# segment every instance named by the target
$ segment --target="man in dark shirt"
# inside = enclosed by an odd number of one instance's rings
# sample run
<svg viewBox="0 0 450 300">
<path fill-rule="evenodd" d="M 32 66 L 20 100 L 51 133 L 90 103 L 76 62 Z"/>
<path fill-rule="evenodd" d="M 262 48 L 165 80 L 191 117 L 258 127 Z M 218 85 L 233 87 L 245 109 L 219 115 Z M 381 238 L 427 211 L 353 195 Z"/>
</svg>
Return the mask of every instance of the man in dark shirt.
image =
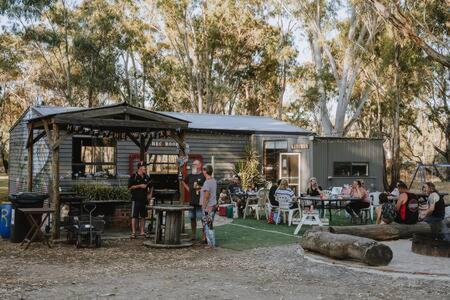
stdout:
<svg viewBox="0 0 450 300">
<path fill-rule="evenodd" d="M 137 219 L 140 219 L 139 225 L 140 231 L 140 236 L 145 236 L 144 227 L 145 229 L 145 219 L 147 212 L 146 208 L 148 193 L 151 187 L 151 182 L 149 176 L 145 172 L 145 165 L 142 161 L 137 164 L 137 172 L 130 176 L 128 183 L 128 187 L 131 192 L 132 200 L 132 209 L 131 213 L 132 219 L 132 223 L 131 225 L 132 229 L 131 238 L 136 238 L 136 225 Z"/>
<path fill-rule="evenodd" d="M 197 219 L 201 219 L 202 215 L 201 204 L 199 203 L 200 197 L 200 191 L 202 186 L 205 181 L 205 177 L 203 175 L 201 171 L 201 164 L 199 160 L 194 160 L 191 166 L 191 174 L 187 175 L 184 179 L 183 184 L 185 188 L 189 191 L 190 199 L 190 205 L 194 207 L 193 209 L 189 211 L 189 217 L 191 220 L 192 240 L 196 240 Z"/>
<path fill-rule="evenodd" d="M 236 195 L 236 194 L 241 192 L 242 190 L 242 188 L 240 184 L 240 177 L 236 175 L 235 175 L 231 184 L 229 184 L 228 189 L 231 195 Z"/>
<path fill-rule="evenodd" d="M 271 187 L 269 191 L 269 193 L 268 197 L 270 202 L 272 206 L 277 206 L 278 208 L 279 204 L 277 200 L 276 202 L 275 196 L 275 193 L 278 188 L 281 182 L 281 179 L 279 179 L 276 184 L 275 182 L 274 182 Z"/>
</svg>

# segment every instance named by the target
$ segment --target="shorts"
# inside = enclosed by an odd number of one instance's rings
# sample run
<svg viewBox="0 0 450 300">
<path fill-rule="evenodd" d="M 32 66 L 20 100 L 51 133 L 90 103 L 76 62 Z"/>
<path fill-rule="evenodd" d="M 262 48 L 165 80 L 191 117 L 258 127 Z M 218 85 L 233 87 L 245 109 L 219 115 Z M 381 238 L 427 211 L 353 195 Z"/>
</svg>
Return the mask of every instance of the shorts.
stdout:
<svg viewBox="0 0 450 300">
<path fill-rule="evenodd" d="M 145 218 L 147 214 L 146 204 L 144 202 L 132 201 L 131 216 L 133 218 Z"/>
<path fill-rule="evenodd" d="M 197 219 L 201 219 L 204 215 L 203 211 L 201 207 L 195 207 L 191 210 L 189 210 L 189 215 L 188 215 L 191 220 Z"/>
</svg>

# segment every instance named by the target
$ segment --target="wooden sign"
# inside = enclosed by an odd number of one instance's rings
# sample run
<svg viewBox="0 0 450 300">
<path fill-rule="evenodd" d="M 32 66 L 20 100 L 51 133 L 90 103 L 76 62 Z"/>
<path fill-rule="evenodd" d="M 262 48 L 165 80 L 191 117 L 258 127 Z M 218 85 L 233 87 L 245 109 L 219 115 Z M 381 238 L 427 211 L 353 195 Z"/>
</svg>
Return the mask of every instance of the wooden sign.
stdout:
<svg viewBox="0 0 450 300">
<path fill-rule="evenodd" d="M 308 144 L 302 143 L 304 144 L 292 144 L 291 146 L 291 150 L 296 150 L 309 149 L 309 144 Z"/>
</svg>

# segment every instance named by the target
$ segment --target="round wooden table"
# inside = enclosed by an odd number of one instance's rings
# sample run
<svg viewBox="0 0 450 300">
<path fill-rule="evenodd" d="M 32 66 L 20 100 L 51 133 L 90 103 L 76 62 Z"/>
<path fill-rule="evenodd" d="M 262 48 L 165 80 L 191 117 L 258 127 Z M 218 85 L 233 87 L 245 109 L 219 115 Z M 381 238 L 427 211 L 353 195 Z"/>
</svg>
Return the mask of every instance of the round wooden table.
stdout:
<svg viewBox="0 0 450 300">
<path fill-rule="evenodd" d="M 172 248 L 187 247 L 192 245 L 192 243 L 181 241 L 182 220 L 184 211 L 193 209 L 193 207 L 188 205 L 172 205 L 156 204 L 158 205 L 149 206 L 149 208 L 155 211 L 156 218 L 155 231 L 155 236 L 153 241 L 148 241 L 144 242 L 144 245 L 152 247 L 163 248 Z"/>
</svg>

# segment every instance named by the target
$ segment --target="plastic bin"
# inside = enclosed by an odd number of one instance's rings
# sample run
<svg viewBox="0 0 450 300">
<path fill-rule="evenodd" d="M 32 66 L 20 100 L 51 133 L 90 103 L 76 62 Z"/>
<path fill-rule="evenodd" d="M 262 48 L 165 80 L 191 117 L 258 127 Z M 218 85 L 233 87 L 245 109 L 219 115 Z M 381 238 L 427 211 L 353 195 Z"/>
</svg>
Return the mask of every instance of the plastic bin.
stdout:
<svg viewBox="0 0 450 300">
<path fill-rule="evenodd" d="M 224 205 L 219 205 L 219 209 L 218 212 L 219 216 L 225 216 L 223 217 L 227 216 L 227 211 L 228 205 L 226 204 Z"/>
<path fill-rule="evenodd" d="M 11 219 L 12 207 L 11 203 L 4 203 L 0 204 L 0 236 L 5 239 L 6 239 L 10 238 L 11 232 Z"/>
<path fill-rule="evenodd" d="M 18 208 L 42 208 L 43 206 L 44 200 L 48 198 L 48 194 L 26 192 L 26 193 L 9 194 L 9 198 L 12 204 L 11 221 L 11 233 L 10 238 L 11 242 L 18 243 L 23 241 L 31 227 L 24 213 L 18 210 Z M 40 218 L 39 216 L 35 216 L 36 218 Z"/>
<path fill-rule="evenodd" d="M 234 213 L 234 209 L 233 205 L 229 205 L 227 208 L 227 217 L 229 218 L 233 218 Z"/>
</svg>

